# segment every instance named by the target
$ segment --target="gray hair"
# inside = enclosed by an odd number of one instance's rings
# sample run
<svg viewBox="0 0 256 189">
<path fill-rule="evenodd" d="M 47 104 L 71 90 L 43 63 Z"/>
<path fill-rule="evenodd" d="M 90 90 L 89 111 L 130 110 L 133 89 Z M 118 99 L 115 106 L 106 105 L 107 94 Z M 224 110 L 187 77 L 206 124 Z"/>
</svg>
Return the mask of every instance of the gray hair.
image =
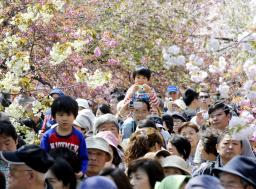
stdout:
<svg viewBox="0 0 256 189">
<path fill-rule="evenodd" d="M 104 114 L 96 118 L 94 122 L 94 126 L 93 128 L 94 134 L 98 133 L 99 128 L 102 124 L 107 123 L 114 123 L 118 129 L 119 131 L 118 120 L 113 114 L 107 113 L 109 114 Z"/>
</svg>

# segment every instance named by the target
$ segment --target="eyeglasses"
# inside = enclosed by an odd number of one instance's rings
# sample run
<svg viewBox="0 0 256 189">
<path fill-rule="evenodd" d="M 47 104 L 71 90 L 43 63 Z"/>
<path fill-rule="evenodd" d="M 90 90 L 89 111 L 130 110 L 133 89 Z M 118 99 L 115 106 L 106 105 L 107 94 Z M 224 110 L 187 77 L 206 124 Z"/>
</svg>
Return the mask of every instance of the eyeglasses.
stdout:
<svg viewBox="0 0 256 189">
<path fill-rule="evenodd" d="M 208 96 L 199 96 L 200 99 L 204 99 L 202 98 L 207 99 L 210 97 Z"/>
</svg>

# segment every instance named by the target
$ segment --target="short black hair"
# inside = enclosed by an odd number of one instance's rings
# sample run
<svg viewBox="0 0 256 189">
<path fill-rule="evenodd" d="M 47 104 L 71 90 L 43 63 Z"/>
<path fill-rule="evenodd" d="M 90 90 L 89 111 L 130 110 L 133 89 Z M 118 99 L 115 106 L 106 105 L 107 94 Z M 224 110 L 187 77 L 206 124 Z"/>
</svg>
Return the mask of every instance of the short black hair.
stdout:
<svg viewBox="0 0 256 189">
<path fill-rule="evenodd" d="M 110 98 L 112 99 L 114 99 L 112 98 L 117 99 L 118 103 L 119 102 L 125 98 L 125 96 L 126 90 L 117 88 L 114 89 L 114 90 L 110 92 Z"/>
<path fill-rule="evenodd" d="M 188 106 L 191 104 L 194 99 L 198 99 L 199 93 L 198 93 L 192 89 L 187 89 L 184 94 L 183 99 L 184 103 Z"/>
<path fill-rule="evenodd" d="M 101 176 L 110 176 L 114 181 L 118 189 L 132 189 L 132 187 L 130 183 L 128 178 L 124 172 L 124 171 L 119 168 L 107 167 L 103 169 L 99 174 Z"/>
<path fill-rule="evenodd" d="M 170 143 L 175 146 L 179 154 L 182 155 L 183 159 L 186 160 L 187 160 L 190 154 L 191 150 L 191 145 L 189 141 L 184 137 L 180 135 L 174 134 L 173 134 L 168 141 L 168 143 Z"/>
<path fill-rule="evenodd" d="M 212 105 L 211 105 L 208 111 L 208 113 L 209 115 L 215 111 L 219 109 L 222 109 L 225 113 L 227 115 L 230 113 L 230 109 L 226 104 L 225 105 L 223 101 L 217 101 Z"/>
<path fill-rule="evenodd" d="M 150 111 L 150 105 L 149 101 L 148 101 L 144 99 L 135 99 L 135 102 L 142 102 L 146 104 L 147 106 L 147 110 Z M 134 103 L 134 102 L 133 101 L 133 103 Z"/>
<path fill-rule="evenodd" d="M 103 114 L 107 114 L 108 113 L 112 114 L 111 109 L 111 107 L 107 104 L 103 104 L 105 103 L 101 104 L 98 106 L 98 108 Z"/>
<path fill-rule="evenodd" d="M 155 115 L 152 115 L 148 116 L 148 119 L 152 121 L 156 124 L 158 124 L 163 125 L 163 121 L 161 117 Z"/>
<path fill-rule="evenodd" d="M 172 116 L 168 114 L 164 114 L 162 117 L 162 121 L 166 124 L 166 128 L 167 127 L 169 131 L 173 132 L 173 127 L 174 125 Z"/>
<path fill-rule="evenodd" d="M 158 161 L 150 159 L 143 158 L 132 161 L 128 166 L 128 168 L 127 173 L 129 177 L 132 173 L 135 173 L 138 169 L 142 169 L 147 175 L 148 176 L 151 188 L 154 188 L 155 184 L 157 181 L 161 181 L 165 176 L 164 175 L 164 171 L 161 165 Z"/>
<path fill-rule="evenodd" d="M 76 189 L 77 180 L 76 179 L 75 173 L 73 169 L 68 162 L 67 162 L 62 158 L 57 158 L 55 161 L 55 162 L 51 168 L 49 169 L 58 180 L 62 182 L 64 186 L 69 186 L 70 189 Z"/>
<path fill-rule="evenodd" d="M 135 79 L 136 76 L 139 75 L 145 76 L 148 80 L 150 80 L 151 74 L 151 73 L 150 69 L 143 66 L 138 66 L 138 68 L 137 66 L 133 72 L 132 77 L 133 75 L 133 79 Z"/>
<path fill-rule="evenodd" d="M 0 188 L 5 189 L 6 187 L 6 181 L 5 176 L 0 170 Z"/>
<path fill-rule="evenodd" d="M 155 122 L 149 119 L 146 119 L 142 120 L 138 122 L 138 126 L 136 127 L 141 128 L 152 128 L 157 129 Z"/>
<path fill-rule="evenodd" d="M 56 113 L 60 112 L 64 113 L 73 114 L 75 118 L 78 114 L 78 103 L 74 99 L 69 96 L 60 96 L 59 98 L 55 99 L 51 107 L 51 114 L 54 119 L 56 117 Z"/>
<path fill-rule="evenodd" d="M 186 118 L 183 118 L 185 117 L 180 114 L 176 113 L 171 115 L 172 117 L 172 119 L 178 119 L 182 121 L 182 122 L 186 122 L 187 121 Z"/>
<path fill-rule="evenodd" d="M 0 135 L 3 135 L 8 137 L 12 137 L 14 141 L 16 141 L 18 137 L 17 133 L 15 128 L 9 120 L 4 120 L 0 121 Z"/>
<path fill-rule="evenodd" d="M 76 153 L 67 148 L 63 147 L 58 147 L 60 148 L 55 148 L 50 150 L 49 153 L 54 159 L 61 158 L 65 159 L 71 166 L 73 169 L 75 173 L 81 172 L 80 171 L 81 165 L 82 163 L 80 159 Z"/>
</svg>

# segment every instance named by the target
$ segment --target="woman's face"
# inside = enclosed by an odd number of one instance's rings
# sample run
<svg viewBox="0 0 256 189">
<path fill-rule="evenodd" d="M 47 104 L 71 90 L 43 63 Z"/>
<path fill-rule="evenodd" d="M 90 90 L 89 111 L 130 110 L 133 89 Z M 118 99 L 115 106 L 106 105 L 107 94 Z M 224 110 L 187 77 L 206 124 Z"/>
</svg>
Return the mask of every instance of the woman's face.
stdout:
<svg viewBox="0 0 256 189">
<path fill-rule="evenodd" d="M 167 167 L 163 169 L 165 170 L 164 171 L 165 177 L 173 175 L 184 175 L 183 171 L 181 169 L 173 167 Z"/>
<path fill-rule="evenodd" d="M 49 183 L 52 187 L 54 189 L 69 189 L 69 188 L 68 186 L 64 186 L 63 182 L 57 179 L 55 175 L 50 171 L 52 170 L 48 170 L 46 174 L 45 175 L 45 179 L 47 179 Z"/>
<path fill-rule="evenodd" d="M 195 147 L 196 147 L 197 144 L 199 140 L 198 134 L 193 128 L 189 127 L 185 127 L 181 130 L 180 134 L 186 138 L 187 138 L 190 143 L 192 148 Z"/>
<path fill-rule="evenodd" d="M 173 125 L 173 130 L 175 133 L 179 133 L 178 132 L 179 127 L 183 124 L 183 121 L 179 119 L 173 118 L 173 122 L 174 126 Z"/>
<path fill-rule="evenodd" d="M 133 189 L 152 189 L 151 187 L 147 173 L 142 169 L 137 169 L 137 171 L 132 173 L 131 172 L 130 178 L 130 182 L 132 186 Z"/>
<path fill-rule="evenodd" d="M 178 151 L 177 150 L 176 146 L 175 146 L 170 142 L 168 142 L 167 145 L 167 149 L 170 153 L 171 155 L 175 155 L 179 156 L 183 158 L 181 155 L 181 153 L 180 155 Z"/>
</svg>

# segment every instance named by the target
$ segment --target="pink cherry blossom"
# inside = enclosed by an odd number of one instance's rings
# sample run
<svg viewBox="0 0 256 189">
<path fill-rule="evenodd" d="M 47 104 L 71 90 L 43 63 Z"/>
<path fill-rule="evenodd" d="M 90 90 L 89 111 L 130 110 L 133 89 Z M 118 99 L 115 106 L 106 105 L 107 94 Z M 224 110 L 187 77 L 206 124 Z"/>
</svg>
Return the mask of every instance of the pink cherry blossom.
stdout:
<svg viewBox="0 0 256 189">
<path fill-rule="evenodd" d="M 102 53 L 99 47 L 96 47 L 94 51 L 95 58 L 96 56 L 97 58 L 101 56 L 102 54 Z"/>
<path fill-rule="evenodd" d="M 112 59 L 108 59 L 107 63 L 110 65 L 117 65 L 121 63 L 117 60 L 110 58 Z"/>
</svg>

